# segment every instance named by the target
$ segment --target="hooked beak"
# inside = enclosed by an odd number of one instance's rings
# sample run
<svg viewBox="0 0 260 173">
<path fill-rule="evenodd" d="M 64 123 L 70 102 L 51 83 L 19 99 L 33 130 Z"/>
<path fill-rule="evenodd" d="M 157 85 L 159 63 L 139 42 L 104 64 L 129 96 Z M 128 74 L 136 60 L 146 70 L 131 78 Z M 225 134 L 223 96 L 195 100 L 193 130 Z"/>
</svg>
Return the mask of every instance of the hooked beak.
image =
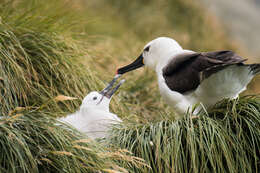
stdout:
<svg viewBox="0 0 260 173">
<path fill-rule="evenodd" d="M 141 54 L 135 61 L 130 64 L 118 69 L 117 72 L 117 74 L 123 74 L 130 71 L 134 70 L 143 66 L 144 66 L 143 59 L 143 55 Z"/>
<path fill-rule="evenodd" d="M 125 81 L 124 79 L 122 80 L 113 88 L 113 86 L 116 81 L 121 75 L 119 74 L 117 74 L 113 79 L 100 93 L 102 95 L 108 98 L 109 100 L 113 95 Z"/>
</svg>

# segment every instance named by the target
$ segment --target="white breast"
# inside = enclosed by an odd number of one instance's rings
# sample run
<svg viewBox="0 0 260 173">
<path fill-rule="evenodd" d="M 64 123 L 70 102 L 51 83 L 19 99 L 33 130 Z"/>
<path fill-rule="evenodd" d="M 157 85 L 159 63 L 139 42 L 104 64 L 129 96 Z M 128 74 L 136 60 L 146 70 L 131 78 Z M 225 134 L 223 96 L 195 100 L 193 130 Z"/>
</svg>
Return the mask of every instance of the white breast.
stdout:
<svg viewBox="0 0 260 173">
<path fill-rule="evenodd" d="M 196 103 L 196 100 L 193 100 L 196 98 L 194 98 L 189 95 L 184 95 L 180 93 L 170 90 L 166 84 L 164 79 L 163 76 L 158 74 L 158 83 L 161 96 L 162 96 L 166 103 L 172 107 L 173 107 L 174 111 L 178 114 L 176 118 L 183 116 L 191 106 Z"/>
<path fill-rule="evenodd" d="M 68 115 L 67 117 L 61 118 L 60 117 L 60 121 L 67 123 L 71 125 L 75 128 L 89 137 L 93 139 L 98 138 L 103 138 L 107 136 L 108 131 L 112 124 L 116 124 L 122 121 L 121 120 L 121 119 L 117 117 L 118 116 L 109 112 L 92 109 L 87 110 L 85 109 L 86 110 L 81 110 L 73 114 Z"/>
</svg>

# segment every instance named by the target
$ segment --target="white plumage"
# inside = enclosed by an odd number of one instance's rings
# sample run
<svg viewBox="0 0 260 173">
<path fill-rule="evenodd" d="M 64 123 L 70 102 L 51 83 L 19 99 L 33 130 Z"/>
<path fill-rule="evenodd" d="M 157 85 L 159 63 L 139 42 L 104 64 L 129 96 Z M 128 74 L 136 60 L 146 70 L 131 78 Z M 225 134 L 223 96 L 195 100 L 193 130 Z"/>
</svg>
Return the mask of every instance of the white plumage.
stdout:
<svg viewBox="0 0 260 173">
<path fill-rule="evenodd" d="M 254 76 L 250 74 L 250 70 L 247 66 L 242 68 L 234 65 L 226 68 L 226 69 L 214 74 L 210 78 L 206 79 L 200 84 L 196 90 L 182 94 L 178 92 L 170 90 L 164 81 L 163 76 L 157 75 L 158 79 L 158 83 L 160 92 L 164 100 L 171 106 L 172 106 L 179 116 L 183 115 L 190 108 L 195 104 L 202 104 L 206 108 L 210 107 L 219 101 L 225 98 L 229 98 L 233 99 L 237 98 L 240 93 L 246 89 L 246 87 L 253 77 Z M 199 105 L 195 113 L 198 112 L 202 105 Z"/>
<path fill-rule="evenodd" d="M 165 37 L 160 37 L 146 44 L 140 56 L 135 61 L 128 65 L 118 69 L 117 73 L 122 74 L 136 69 L 144 65 L 156 71 L 160 93 L 166 102 L 173 107 L 176 112 L 182 115 L 195 104 L 203 104 L 206 108 L 213 105 L 218 101 L 224 98 L 236 98 L 241 92 L 245 90 L 248 84 L 256 74 L 259 74 L 260 70 L 260 64 L 244 64 L 245 59 L 242 58 L 231 51 L 226 51 L 204 52 L 200 53 L 184 49 L 173 39 Z"/>
<path fill-rule="evenodd" d="M 115 114 L 111 113 L 109 110 L 109 106 L 111 98 L 113 94 L 119 87 L 124 81 L 122 80 L 112 91 L 111 88 L 112 86 L 115 81 L 113 81 L 108 85 L 110 86 L 106 88 L 101 92 L 100 93 L 95 91 L 89 93 L 83 100 L 79 110 L 76 112 L 67 116 L 68 117 L 63 117 L 59 119 L 61 121 L 67 123 L 71 125 L 79 131 L 85 134 L 92 139 L 101 138 L 107 137 L 109 128 L 114 124 L 120 123 L 121 119 Z"/>
</svg>

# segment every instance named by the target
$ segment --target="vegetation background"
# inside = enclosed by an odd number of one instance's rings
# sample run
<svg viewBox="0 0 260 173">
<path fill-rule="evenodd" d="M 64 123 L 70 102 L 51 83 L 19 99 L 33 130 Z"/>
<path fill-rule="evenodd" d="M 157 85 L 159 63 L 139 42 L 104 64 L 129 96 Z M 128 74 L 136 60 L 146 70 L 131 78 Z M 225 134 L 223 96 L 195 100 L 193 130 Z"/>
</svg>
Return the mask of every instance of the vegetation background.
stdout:
<svg viewBox="0 0 260 173">
<path fill-rule="evenodd" d="M 259 53 L 260 53 L 258 44 L 260 40 L 260 26 L 259 22 L 260 10 L 260 0 L 246 0 L 248 1 L 239 0 L 235 3 L 231 0 L 221 0 L 217 1 L 203 0 L 206 4 L 207 9 L 214 13 L 224 25 L 223 25 L 228 34 L 234 41 L 238 41 L 243 47 L 247 49 L 251 56 L 249 57 L 255 57 L 255 59 L 251 58 L 249 59 L 259 62 Z"/>
<path fill-rule="evenodd" d="M 89 91 L 100 90 L 105 86 L 106 82 L 111 80 L 119 66 L 129 63 L 141 52 L 144 45 L 149 41 L 159 36 L 168 36 L 177 40 L 183 47 L 197 51 L 210 51 L 224 49 L 230 49 L 245 57 L 249 54 L 240 44 L 231 40 L 217 19 L 198 2 L 190 0 L 135 0 L 129 1 L 105 0 L 88 1 L 82 0 L 71 1 L 61 0 L 51 1 L 29 0 L 1 0 L 0 5 L 0 112 L 1 116 L 0 121 L 0 172 L 117 172 L 221 172 L 225 171 L 236 172 L 240 170 L 251 172 L 259 170 L 259 118 L 260 105 L 258 97 L 246 97 L 240 100 L 232 101 L 224 101 L 209 113 L 202 113 L 200 118 L 191 120 L 187 114 L 183 119 L 178 121 L 174 120 L 174 111 L 163 102 L 159 95 L 154 73 L 144 68 L 124 76 L 126 82 L 111 102 L 111 111 L 117 113 L 126 123 L 120 127 L 115 127 L 117 136 L 112 137 L 104 142 L 97 142 L 87 139 L 72 128 L 62 124 L 57 128 L 56 117 L 64 116 L 75 111 L 79 107 L 81 100 Z M 259 85 L 256 78 L 249 87 L 248 93 L 255 93 L 259 91 Z"/>
</svg>

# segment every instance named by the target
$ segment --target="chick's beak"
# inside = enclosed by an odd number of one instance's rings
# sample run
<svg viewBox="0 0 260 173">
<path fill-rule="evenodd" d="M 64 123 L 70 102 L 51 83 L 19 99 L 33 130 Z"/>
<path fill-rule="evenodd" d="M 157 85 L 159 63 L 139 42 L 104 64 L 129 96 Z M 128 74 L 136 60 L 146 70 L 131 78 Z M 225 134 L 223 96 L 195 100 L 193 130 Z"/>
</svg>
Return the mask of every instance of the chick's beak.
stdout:
<svg viewBox="0 0 260 173">
<path fill-rule="evenodd" d="M 113 95 L 125 81 L 124 79 L 122 80 L 113 88 L 113 86 L 116 81 L 121 75 L 119 74 L 117 74 L 113 79 L 100 93 L 102 95 L 110 99 Z"/>
<path fill-rule="evenodd" d="M 114 89 L 109 90 L 109 93 L 108 91 L 106 95 L 104 95 L 108 98 L 111 98 L 113 95 L 125 81 L 124 79 L 120 81 L 116 86 L 117 87 L 112 88 Z"/>
<path fill-rule="evenodd" d="M 143 59 L 143 55 L 141 54 L 135 61 L 130 64 L 118 69 L 117 72 L 117 74 L 123 74 L 127 72 L 132 71 L 141 67 L 144 66 Z"/>
</svg>

